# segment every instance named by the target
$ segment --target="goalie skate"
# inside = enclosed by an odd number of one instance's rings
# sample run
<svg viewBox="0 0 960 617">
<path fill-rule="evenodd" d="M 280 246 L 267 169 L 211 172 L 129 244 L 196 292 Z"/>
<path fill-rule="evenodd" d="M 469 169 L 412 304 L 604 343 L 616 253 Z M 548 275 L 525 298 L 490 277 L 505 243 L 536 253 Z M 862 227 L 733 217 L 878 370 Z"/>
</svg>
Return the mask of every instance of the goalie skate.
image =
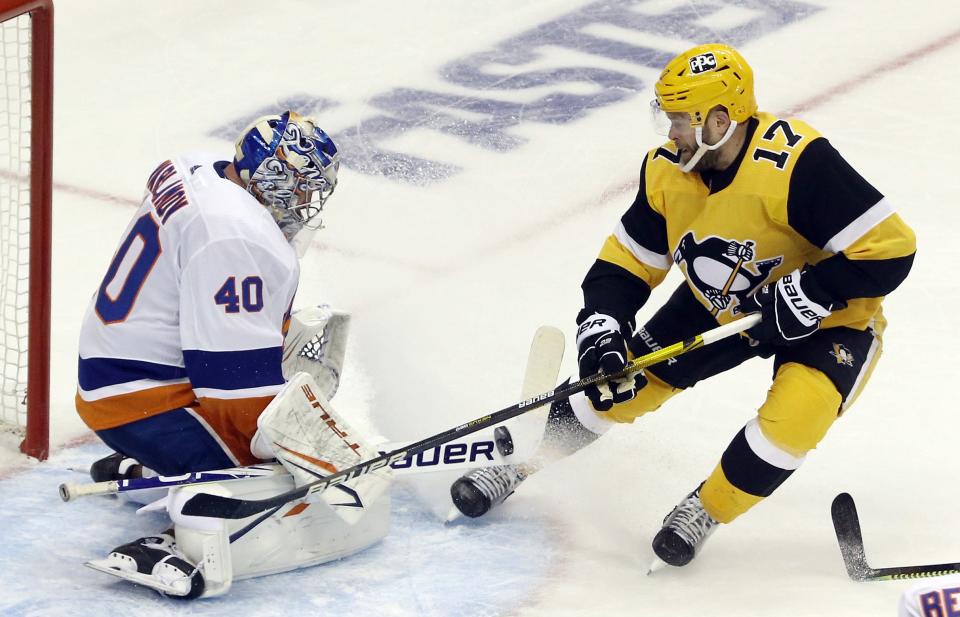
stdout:
<svg viewBox="0 0 960 617">
<path fill-rule="evenodd" d="M 173 536 L 168 531 L 157 536 L 148 536 L 117 547 L 105 559 L 89 561 L 85 564 L 92 569 L 141 585 L 151 588 L 165 595 L 187 599 L 199 597 L 204 592 L 204 579 L 198 568 L 179 555 Z"/>
<path fill-rule="evenodd" d="M 90 476 L 94 482 L 118 481 L 127 479 L 143 477 L 143 468 L 138 461 L 119 453 L 113 453 L 94 462 L 90 468 Z"/>
</svg>

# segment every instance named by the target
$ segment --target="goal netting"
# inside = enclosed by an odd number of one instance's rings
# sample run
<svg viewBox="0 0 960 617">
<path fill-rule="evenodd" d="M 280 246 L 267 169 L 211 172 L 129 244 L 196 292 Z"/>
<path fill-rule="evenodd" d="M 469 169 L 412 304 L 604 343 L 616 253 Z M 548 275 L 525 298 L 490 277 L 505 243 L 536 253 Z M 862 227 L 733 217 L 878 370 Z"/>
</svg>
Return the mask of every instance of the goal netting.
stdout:
<svg viewBox="0 0 960 617">
<path fill-rule="evenodd" d="M 0 290 L 0 302 L 2 306 L 3 368 L 0 394 L 0 420 L 7 425 L 26 428 L 27 349 L 29 284 L 30 142 L 31 107 L 30 86 L 30 55 L 31 31 L 29 15 L 22 15 L 3 22 L 0 26 L 3 47 L 2 66 L 4 95 L 0 100 L 0 171 L 4 175 L 0 184 Z"/>
<path fill-rule="evenodd" d="M 2 367 L 0 371 L 0 429 L 22 433 L 24 439 L 22 451 L 42 459 L 47 453 L 47 418 L 49 335 L 49 263 L 50 154 L 51 58 L 52 6 L 49 1 L 0 0 L 0 65 L 2 92 L 0 99 L 0 312 Z"/>
</svg>

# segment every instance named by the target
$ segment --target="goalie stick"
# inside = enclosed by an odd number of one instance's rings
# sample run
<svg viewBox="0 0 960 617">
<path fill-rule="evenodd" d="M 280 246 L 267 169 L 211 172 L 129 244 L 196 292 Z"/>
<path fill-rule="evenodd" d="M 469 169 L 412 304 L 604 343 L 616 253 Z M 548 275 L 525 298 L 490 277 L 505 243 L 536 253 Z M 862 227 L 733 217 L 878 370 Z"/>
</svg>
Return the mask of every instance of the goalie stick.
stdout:
<svg viewBox="0 0 960 617">
<path fill-rule="evenodd" d="M 183 507 L 182 514 L 229 519 L 243 519 L 326 490 L 329 488 L 385 467 L 395 462 L 468 434 L 493 426 L 554 401 L 584 390 L 590 385 L 624 377 L 641 369 L 686 353 L 748 329 L 760 322 L 760 314 L 753 314 L 632 360 L 623 371 L 607 375 L 599 373 L 584 378 L 561 389 L 551 390 L 422 440 L 340 471 L 321 479 L 270 498 L 255 500 L 227 497 L 203 493 L 191 497 Z"/>
<path fill-rule="evenodd" d="M 854 500 L 849 493 L 841 493 L 833 500 L 831 511 L 833 522 L 843 560 L 850 578 L 856 581 L 878 581 L 932 577 L 960 573 L 960 563 L 951 563 L 881 568 L 872 568 L 867 563 L 860 524 Z"/>
<path fill-rule="evenodd" d="M 283 472 L 268 464 L 189 473 L 173 476 L 156 476 L 84 483 L 64 482 L 59 485 L 59 493 L 62 500 L 68 502 L 82 497 L 109 495 L 195 484 L 215 483 L 253 478 Z M 440 446 L 435 446 L 433 453 L 427 452 L 422 455 L 428 460 L 421 461 L 421 455 L 412 455 L 407 459 L 393 463 L 391 467 L 393 473 L 405 476 L 415 474 L 462 469 L 468 469 L 500 465 L 521 460 L 516 458 L 508 459 L 506 451 L 500 451 L 508 442 L 510 437 L 508 432 L 506 438 L 496 438 L 476 440 L 454 440 Z M 377 445 L 381 454 L 405 447 L 407 443 L 384 443 Z"/>
<path fill-rule="evenodd" d="M 62 500 L 66 502 L 85 496 L 105 495 L 194 484 L 221 482 L 259 477 L 279 473 L 276 465 L 265 464 L 217 470 L 194 472 L 173 476 L 157 476 L 87 483 L 62 483 L 59 487 L 59 493 Z"/>
</svg>

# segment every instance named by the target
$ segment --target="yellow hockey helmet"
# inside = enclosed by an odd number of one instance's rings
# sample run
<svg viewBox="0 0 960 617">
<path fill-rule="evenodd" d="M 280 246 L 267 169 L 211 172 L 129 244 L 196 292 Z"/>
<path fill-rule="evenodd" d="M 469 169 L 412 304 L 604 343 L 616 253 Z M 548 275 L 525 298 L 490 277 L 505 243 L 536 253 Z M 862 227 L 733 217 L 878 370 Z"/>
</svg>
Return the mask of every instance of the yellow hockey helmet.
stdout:
<svg viewBox="0 0 960 617">
<path fill-rule="evenodd" d="M 744 122 L 756 113 L 758 107 L 755 99 L 753 71 L 739 52 L 725 44 L 706 44 L 694 47 L 677 56 L 667 64 L 655 85 L 656 105 L 664 112 L 689 113 L 692 127 L 701 126 L 712 108 L 721 105 L 726 108 L 731 119 L 739 124 Z"/>
</svg>

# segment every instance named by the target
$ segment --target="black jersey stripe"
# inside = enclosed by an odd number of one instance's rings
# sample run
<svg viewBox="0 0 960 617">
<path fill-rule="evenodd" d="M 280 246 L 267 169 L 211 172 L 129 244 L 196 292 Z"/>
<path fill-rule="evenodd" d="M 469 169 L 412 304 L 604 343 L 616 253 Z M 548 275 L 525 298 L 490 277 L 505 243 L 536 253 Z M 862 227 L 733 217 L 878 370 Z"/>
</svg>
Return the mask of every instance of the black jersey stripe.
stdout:
<svg viewBox="0 0 960 617">
<path fill-rule="evenodd" d="M 624 228 L 631 239 L 645 249 L 653 253 L 662 255 L 669 253 L 666 222 L 663 216 L 654 210 L 648 200 L 646 192 L 646 170 L 647 162 L 645 157 L 641 170 L 638 193 L 633 203 L 621 219 Z"/>
<path fill-rule="evenodd" d="M 822 249 L 835 237 L 882 199 L 883 195 L 849 165 L 826 138 L 821 137 L 812 141 L 799 156 L 790 179 L 787 209 L 789 225 L 814 245 Z"/>
<path fill-rule="evenodd" d="M 584 297 L 584 306 L 588 309 L 604 309 L 619 319 L 626 321 L 632 320 L 639 309 L 645 304 L 651 293 L 651 288 L 645 281 L 618 265 L 598 259 L 589 270 L 581 286 Z"/>
<path fill-rule="evenodd" d="M 841 252 L 811 266 L 809 270 L 821 288 L 835 301 L 845 301 L 855 298 L 868 298 L 885 296 L 897 288 L 907 276 L 912 266 L 915 254 L 889 259 L 851 260 Z"/>
<path fill-rule="evenodd" d="M 751 448 L 746 436 L 746 426 L 734 438 L 722 456 L 721 461 L 721 468 L 727 480 L 735 487 L 748 494 L 760 497 L 766 497 L 772 494 L 795 470 L 781 468 L 765 460 Z"/>
</svg>

